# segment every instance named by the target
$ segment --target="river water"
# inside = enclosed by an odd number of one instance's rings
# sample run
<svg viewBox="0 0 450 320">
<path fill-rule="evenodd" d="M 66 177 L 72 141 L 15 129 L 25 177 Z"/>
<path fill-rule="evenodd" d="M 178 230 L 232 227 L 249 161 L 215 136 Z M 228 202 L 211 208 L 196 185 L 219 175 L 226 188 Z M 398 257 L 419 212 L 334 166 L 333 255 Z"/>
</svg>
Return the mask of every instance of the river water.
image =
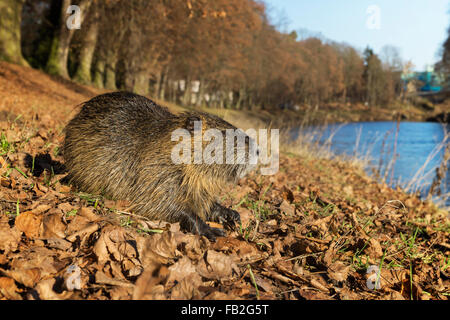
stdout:
<svg viewBox="0 0 450 320">
<path fill-rule="evenodd" d="M 373 175 L 374 170 L 379 172 L 388 184 L 394 187 L 398 185 L 411 191 L 420 191 L 423 197 L 427 194 L 435 175 L 436 168 L 440 165 L 444 156 L 445 146 L 444 138 L 450 127 L 438 123 L 426 122 L 377 122 L 356 122 L 358 123 L 338 124 L 304 129 L 305 132 L 314 133 L 315 139 L 322 145 L 327 144 L 334 154 L 352 156 L 369 159 L 366 169 L 369 174 Z M 440 185 L 443 194 L 448 193 L 450 188 L 450 171 Z M 447 199 L 445 206 L 450 206 L 450 199 Z"/>
</svg>

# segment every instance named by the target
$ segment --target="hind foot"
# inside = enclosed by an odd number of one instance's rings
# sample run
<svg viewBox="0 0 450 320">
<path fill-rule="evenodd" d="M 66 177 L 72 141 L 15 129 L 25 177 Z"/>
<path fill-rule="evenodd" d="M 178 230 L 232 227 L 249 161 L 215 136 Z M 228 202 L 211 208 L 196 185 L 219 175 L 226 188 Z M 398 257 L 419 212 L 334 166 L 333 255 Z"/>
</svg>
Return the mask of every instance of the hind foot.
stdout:
<svg viewBox="0 0 450 320">
<path fill-rule="evenodd" d="M 222 229 L 211 227 L 198 217 L 184 213 L 180 223 L 181 228 L 185 230 L 202 236 L 206 236 L 209 240 L 215 242 L 217 237 L 226 237 L 226 232 Z"/>
</svg>

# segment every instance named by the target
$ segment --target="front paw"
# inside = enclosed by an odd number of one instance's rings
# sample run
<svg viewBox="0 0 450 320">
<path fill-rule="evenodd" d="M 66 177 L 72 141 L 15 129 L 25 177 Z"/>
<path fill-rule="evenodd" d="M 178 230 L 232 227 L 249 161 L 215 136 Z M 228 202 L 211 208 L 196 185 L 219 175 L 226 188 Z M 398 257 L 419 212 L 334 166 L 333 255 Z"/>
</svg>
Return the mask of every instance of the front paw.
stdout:
<svg viewBox="0 0 450 320">
<path fill-rule="evenodd" d="M 223 224 L 225 228 L 232 229 L 235 225 L 235 223 L 241 224 L 240 214 L 236 211 L 230 208 L 227 208 L 220 205 L 216 205 L 213 212 L 211 217 L 213 221 Z"/>
<path fill-rule="evenodd" d="M 241 224 L 240 214 L 236 211 L 230 208 L 224 208 L 222 215 L 219 218 L 219 219 L 224 225 L 233 226 L 235 222 L 236 223 Z"/>
</svg>

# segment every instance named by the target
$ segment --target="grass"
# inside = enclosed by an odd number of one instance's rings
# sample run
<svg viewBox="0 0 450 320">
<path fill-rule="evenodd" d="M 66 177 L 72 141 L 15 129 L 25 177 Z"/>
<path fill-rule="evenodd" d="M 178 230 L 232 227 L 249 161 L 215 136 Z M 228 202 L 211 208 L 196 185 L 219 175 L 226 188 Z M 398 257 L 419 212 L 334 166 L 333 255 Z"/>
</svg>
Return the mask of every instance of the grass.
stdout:
<svg viewBox="0 0 450 320">
<path fill-rule="evenodd" d="M 73 209 L 71 210 L 66 213 L 66 217 L 70 217 L 75 216 L 78 212 L 78 210 L 77 209 Z"/>
<path fill-rule="evenodd" d="M 2 132 L 0 136 L 0 156 L 6 155 L 7 153 L 15 151 L 13 143 L 9 142 L 5 134 Z"/>
<path fill-rule="evenodd" d="M 92 205 L 96 210 L 99 205 L 103 206 L 104 197 L 100 195 L 96 195 L 87 193 L 79 192 L 81 193 L 73 193 L 81 199 L 86 201 L 88 205 Z"/>
<path fill-rule="evenodd" d="M 247 268 L 249 272 L 251 280 L 254 286 L 255 287 L 257 300 L 259 300 L 260 299 L 259 294 L 259 292 L 255 277 L 252 271 L 250 264 L 247 264 Z"/>
</svg>

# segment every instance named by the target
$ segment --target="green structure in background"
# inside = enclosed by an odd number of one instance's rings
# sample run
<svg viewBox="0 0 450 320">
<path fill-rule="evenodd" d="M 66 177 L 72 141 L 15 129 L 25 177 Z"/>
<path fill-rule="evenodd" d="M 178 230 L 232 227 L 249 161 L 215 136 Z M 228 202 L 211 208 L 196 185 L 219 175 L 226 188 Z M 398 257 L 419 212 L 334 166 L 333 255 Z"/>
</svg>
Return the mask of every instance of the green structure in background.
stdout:
<svg viewBox="0 0 450 320">
<path fill-rule="evenodd" d="M 418 91 L 423 92 L 432 92 L 437 93 L 441 91 L 443 86 L 444 81 L 442 76 L 439 73 L 435 72 L 433 67 L 429 66 L 426 71 L 418 72 L 413 72 L 402 75 L 402 80 L 404 81 L 404 85 L 407 86 L 410 82 L 414 80 L 418 81 L 422 85 L 418 89 Z"/>
</svg>

